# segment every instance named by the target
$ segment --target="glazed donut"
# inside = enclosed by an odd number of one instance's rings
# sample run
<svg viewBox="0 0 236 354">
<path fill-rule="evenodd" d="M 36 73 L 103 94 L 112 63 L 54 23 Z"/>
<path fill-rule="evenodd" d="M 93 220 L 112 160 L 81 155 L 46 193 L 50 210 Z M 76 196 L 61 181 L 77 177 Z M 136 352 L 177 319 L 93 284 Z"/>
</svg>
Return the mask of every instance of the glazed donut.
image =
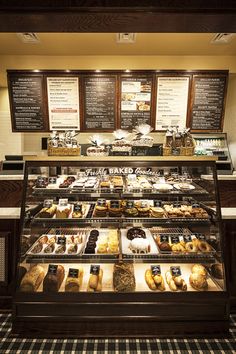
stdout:
<svg viewBox="0 0 236 354">
<path fill-rule="evenodd" d="M 197 252 L 198 250 L 198 248 L 195 243 L 190 241 L 191 242 L 187 242 L 185 245 L 186 251 L 189 252 Z"/>
<path fill-rule="evenodd" d="M 200 241 L 199 239 L 198 243 L 198 247 L 200 251 L 204 253 L 206 252 L 210 252 L 211 250 L 211 248 L 209 244 L 205 241 Z"/>
</svg>

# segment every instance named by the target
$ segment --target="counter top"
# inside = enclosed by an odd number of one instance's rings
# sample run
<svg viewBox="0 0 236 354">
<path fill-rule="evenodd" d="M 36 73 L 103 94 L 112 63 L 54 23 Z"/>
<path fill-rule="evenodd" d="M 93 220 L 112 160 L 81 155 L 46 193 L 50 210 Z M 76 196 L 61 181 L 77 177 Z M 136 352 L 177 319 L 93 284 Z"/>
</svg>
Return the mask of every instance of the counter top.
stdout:
<svg viewBox="0 0 236 354">
<path fill-rule="evenodd" d="M 88 162 L 97 161 L 153 161 L 188 161 L 192 162 L 193 161 L 215 161 L 218 159 L 213 156 L 100 156 L 102 157 L 96 156 L 50 156 L 44 155 L 32 156 L 24 155 L 24 160 L 27 161 L 90 161 Z"/>
<path fill-rule="evenodd" d="M 219 175 L 218 173 L 217 178 L 219 180 L 224 180 L 228 181 L 231 180 L 235 180 L 236 182 L 236 173 L 234 173 L 230 175 Z M 201 177 L 206 180 L 211 180 L 213 179 L 212 176 L 213 175 L 202 175 Z"/>
<path fill-rule="evenodd" d="M 20 217 L 21 208 L 16 208 L 8 207 L 6 208 L 0 208 L 0 219 L 19 219 Z"/>
</svg>

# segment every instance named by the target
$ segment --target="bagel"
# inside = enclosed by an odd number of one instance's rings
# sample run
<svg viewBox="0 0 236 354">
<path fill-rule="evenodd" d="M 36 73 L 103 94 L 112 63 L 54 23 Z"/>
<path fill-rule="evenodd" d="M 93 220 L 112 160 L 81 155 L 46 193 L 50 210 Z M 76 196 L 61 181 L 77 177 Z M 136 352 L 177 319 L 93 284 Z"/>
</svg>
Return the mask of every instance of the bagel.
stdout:
<svg viewBox="0 0 236 354">
<path fill-rule="evenodd" d="M 187 242 L 185 245 L 186 251 L 189 252 L 197 252 L 198 250 L 198 248 L 194 242 L 190 241 L 191 242 Z"/>
<path fill-rule="evenodd" d="M 209 252 L 211 251 L 211 247 L 206 241 L 202 241 L 198 240 L 198 247 L 201 252 L 206 253 L 204 252 Z"/>
</svg>

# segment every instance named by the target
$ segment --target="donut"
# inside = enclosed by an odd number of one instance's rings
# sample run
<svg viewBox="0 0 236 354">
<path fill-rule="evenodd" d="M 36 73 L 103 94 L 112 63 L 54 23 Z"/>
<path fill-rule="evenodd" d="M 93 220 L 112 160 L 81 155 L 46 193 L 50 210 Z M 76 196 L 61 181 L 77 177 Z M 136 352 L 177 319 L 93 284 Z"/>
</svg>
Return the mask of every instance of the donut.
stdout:
<svg viewBox="0 0 236 354">
<path fill-rule="evenodd" d="M 187 252 L 197 252 L 198 250 L 198 249 L 195 243 L 191 241 L 189 243 L 188 241 L 185 245 L 185 249 L 186 247 Z"/>
<path fill-rule="evenodd" d="M 205 241 L 200 241 L 199 239 L 198 243 L 198 247 L 200 251 L 204 253 L 206 252 L 210 252 L 211 250 L 211 248 L 209 244 Z"/>
</svg>

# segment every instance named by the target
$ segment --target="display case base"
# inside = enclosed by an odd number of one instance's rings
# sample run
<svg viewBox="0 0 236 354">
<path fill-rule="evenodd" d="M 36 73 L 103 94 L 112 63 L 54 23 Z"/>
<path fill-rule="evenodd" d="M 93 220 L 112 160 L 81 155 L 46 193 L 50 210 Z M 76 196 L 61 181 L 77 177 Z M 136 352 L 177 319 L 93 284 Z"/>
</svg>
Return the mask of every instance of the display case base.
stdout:
<svg viewBox="0 0 236 354">
<path fill-rule="evenodd" d="M 229 328 L 229 306 L 226 294 L 217 292 L 211 293 L 189 293 L 187 302 L 185 293 L 134 293 L 115 293 L 111 294 L 107 293 L 96 294 L 86 293 L 72 294 L 58 293 L 53 302 L 53 296 L 42 294 L 30 301 L 30 294 L 19 294 L 19 299 L 15 301 L 13 309 L 13 322 L 12 333 L 26 337 L 84 337 L 88 338 L 103 337 L 156 337 L 163 336 L 167 337 L 186 336 L 208 336 L 227 335 Z"/>
</svg>

